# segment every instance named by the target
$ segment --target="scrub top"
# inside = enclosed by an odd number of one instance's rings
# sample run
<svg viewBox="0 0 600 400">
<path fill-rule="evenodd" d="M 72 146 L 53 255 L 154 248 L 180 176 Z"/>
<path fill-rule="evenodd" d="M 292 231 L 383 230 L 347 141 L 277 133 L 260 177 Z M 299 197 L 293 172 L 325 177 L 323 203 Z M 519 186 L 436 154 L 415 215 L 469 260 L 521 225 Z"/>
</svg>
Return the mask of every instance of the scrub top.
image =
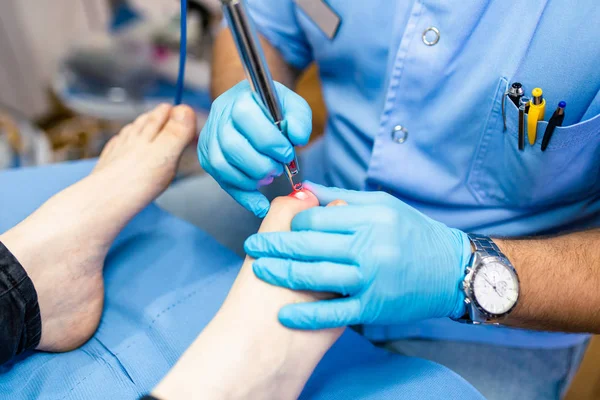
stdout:
<svg viewBox="0 0 600 400">
<path fill-rule="evenodd" d="M 521 1 L 517 0 L 456 2 L 448 0 L 247 0 L 259 32 L 276 47 L 288 63 L 301 71 L 313 60 L 318 66 L 329 117 L 324 137 L 303 164 L 320 164 L 321 175 L 307 177 L 327 185 L 350 189 L 386 191 L 433 218 L 463 231 L 508 237 L 554 233 L 600 226 L 600 67 L 600 37 L 596 31 L 600 10 L 596 0 L 569 2 L 557 0 Z M 582 342 L 586 336 L 462 325 L 445 319 L 394 327 L 365 327 L 365 334 L 376 341 L 410 337 L 477 341 L 514 346 L 543 348 L 564 347 Z M 506 100 L 506 128 L 502 111 L 503 95 L 512 82 L 521 82 L 530 97 L 532 88 L 542 87 L 546 105 L 545 121 L 537 123 L 537 141 L 518 151 L 518 107 Z M 545 153 L 539 148 L 547 122 L 561 100 L 567 103 L 564 125 L 556 129 Z"/>
</svg>

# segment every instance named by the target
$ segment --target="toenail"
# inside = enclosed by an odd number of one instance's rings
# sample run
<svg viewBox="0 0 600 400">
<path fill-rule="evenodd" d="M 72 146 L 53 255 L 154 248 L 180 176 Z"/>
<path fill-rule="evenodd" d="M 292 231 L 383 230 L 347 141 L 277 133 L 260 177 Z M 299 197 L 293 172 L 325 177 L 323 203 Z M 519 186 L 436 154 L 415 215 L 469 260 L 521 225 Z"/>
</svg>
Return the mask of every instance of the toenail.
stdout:
<svg viewBox="0 0 600 400">
<path fill-rule="evenodd" d="M 172 113 L 172 118 L 176 121 L 183 123 L 183 124 L 188 125 L 192 123 L 192 119 L 190 114 L 187 110 L 187 108 L 180 107 L 175 109 L 173 115 Z"/>
</svg>

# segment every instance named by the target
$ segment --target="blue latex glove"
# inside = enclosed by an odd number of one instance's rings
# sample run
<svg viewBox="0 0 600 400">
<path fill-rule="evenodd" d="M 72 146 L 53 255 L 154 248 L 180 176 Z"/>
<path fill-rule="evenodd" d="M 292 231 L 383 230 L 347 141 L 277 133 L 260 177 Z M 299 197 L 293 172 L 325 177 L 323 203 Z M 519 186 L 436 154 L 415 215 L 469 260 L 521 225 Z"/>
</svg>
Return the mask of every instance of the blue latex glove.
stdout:
<svg viewBox="0 0 600 400">
<path fill-rule="evenodd" d="M 282 163 L 288 163 L 294 159 L 294 146 L 307 145 L 312 128 L 312 112 L 306 101 L 283 85 L 276 83 L 276 87 L 284 115 L 284 120 L 289 140 L 279 131 L 253 94 L 247 81 L 243 81 L 224 93 L 214 101 L 207 121 L 200 135 L 198 146 L 198 156 L 201 165 L 236 201 L 259 217 L 264 217 L 269 209 L 270 204 L 266 197 L 257 190 L 261 186 L 271 183 L 275 177 L 281 175 L 283 171 Z"/>
<path fill-rule="evenodd" d="M 280 310 L 279 319 L 287 327 L 301 329 L 320 329 L 359 324 L 394 324 L 439 317 L 460 317 L 464 311 L 464 296 L 459 286 L 464 277 L 464 272 L 471 256 L 471 244 L 466 234 L 429 218 L 403 202 L 383 192 L 359 192 L 328 188 L 307 182 L 306 187 L 316 195 L 322 206 L 336 199 L 346 200 L 348 206 L 320 207 L 307 210 L 297 215 L 292 222 L 292 232 L 261 233 L 251 236 L 245 243 L 246 253 L 257 259 L 253 265 L 254 272 L 261 279 L 271 284 L 294 289 L 337 293 L 346 297 L 316 302 L 288 305 Z"/>
</svg>

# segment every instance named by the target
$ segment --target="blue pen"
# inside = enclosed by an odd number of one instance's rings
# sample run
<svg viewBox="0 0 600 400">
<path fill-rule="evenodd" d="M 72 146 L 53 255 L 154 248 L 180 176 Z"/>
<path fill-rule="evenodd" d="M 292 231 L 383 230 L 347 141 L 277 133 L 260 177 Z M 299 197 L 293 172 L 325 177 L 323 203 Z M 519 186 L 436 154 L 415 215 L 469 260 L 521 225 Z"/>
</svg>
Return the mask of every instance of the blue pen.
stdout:
<svg viewBox="0 0 600 400">
<path fill-rule="evenodd" d="M 565 112 L 566 102 L 564 101 L 560 101 L 556 110 L 550 119 L 544 134 L 541 146 L 541 150 L 545 151 L 547 147 L 555 129 L 558 126 L 562 126 L 565 116 Z"/>
</svg>

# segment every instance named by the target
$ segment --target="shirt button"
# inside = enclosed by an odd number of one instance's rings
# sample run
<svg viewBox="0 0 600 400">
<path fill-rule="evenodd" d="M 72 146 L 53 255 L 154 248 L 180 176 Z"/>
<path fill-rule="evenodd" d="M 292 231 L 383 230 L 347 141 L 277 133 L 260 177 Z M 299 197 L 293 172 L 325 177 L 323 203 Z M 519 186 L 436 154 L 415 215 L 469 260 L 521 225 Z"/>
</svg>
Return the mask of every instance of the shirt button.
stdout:
<svg viewBox="0 0 600 400">
<path fill-rule="evenodd" d="M 403 143 L 407 140 L 408 136 L 408 130 L 404 127 L 400 125 L 396 125 L 392 130 L 391 137 L 394 142 L 401 144 Z"/>
<path fill-rule="evenodd" d="M 440 31 L 435 27 L 429 27 L 423 32 L 422 37 L 423 43 L 428 46 L 432 46 L 436 45 L 439 41 L 440 37 Z"/>
</svg>

